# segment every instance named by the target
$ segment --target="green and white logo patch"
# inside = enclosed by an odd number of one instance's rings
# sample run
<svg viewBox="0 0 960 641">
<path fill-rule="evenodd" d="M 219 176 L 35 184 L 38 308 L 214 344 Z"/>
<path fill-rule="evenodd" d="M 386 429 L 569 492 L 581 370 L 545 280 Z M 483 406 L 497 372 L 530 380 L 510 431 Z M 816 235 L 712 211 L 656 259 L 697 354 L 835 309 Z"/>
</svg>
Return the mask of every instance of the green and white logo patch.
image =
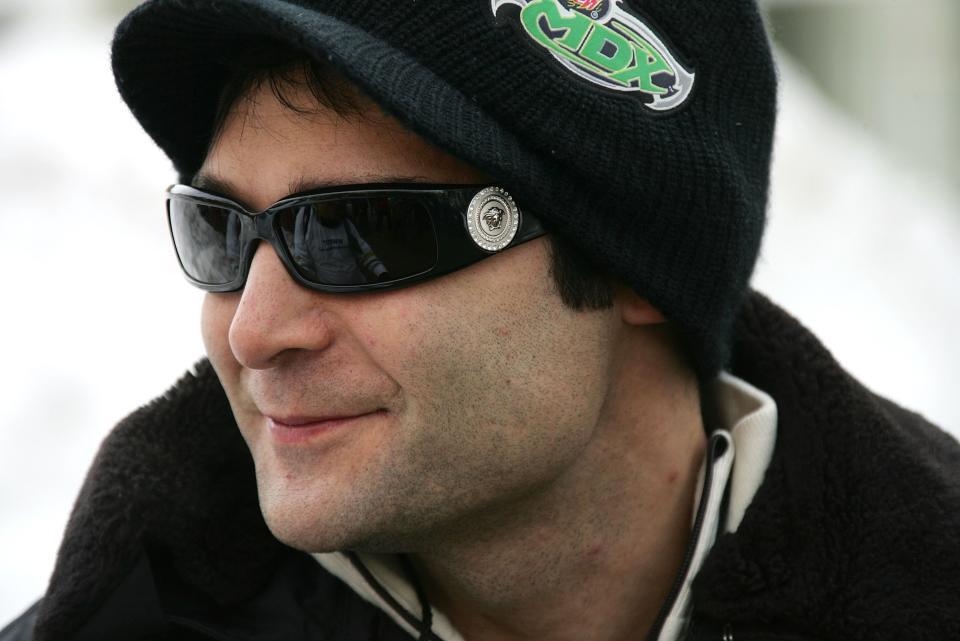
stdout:
<svg viewBox="0 0 960 641">
<path fill-rule="evenodd" d="M 515 5 L 521 8 L 519 19 L 525 33 L 538 45 L 545 49 L 570 72 L 596 85 L 619 92 L 638 92 L 644 96 L 644 104 L 651 110 L 664 112 L 679 108 L 692 93 L 695 74 L 682 66 L 656 33 L 639 18 L 622 5 L 622 0 L 490 0 L 494 15 L 505 5 Z"/>
</svg>

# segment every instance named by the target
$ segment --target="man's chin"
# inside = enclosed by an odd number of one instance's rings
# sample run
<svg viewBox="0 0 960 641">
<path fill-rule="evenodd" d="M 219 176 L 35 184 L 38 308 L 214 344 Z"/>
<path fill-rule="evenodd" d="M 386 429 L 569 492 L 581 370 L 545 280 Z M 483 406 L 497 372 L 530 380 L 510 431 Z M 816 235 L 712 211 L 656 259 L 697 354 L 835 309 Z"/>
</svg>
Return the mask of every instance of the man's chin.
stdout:
<svg viewBox="0 0 960 641">
<path fill-rule="evenodd" d="M 344 515 L 336 510 L 315 510 L 309 513 L 302 510 L 303 500 L 286 502 L 261 502 L 261 508 L 267 527 L 276 539 L 289 547 L 309 553 L 321 553 L 348 550 L 372 553 L 402 553 L 413 552 L 420 548 L 420 537 L 415 534 L 390 530 L 386 532 L 375 523 L 365 524 L 356 514 Z"/>
<path fill-rule="evenodd" d="M 265 474 L 258 470 L 257 481 L 260 508 L 266 525 L 275 538 L 286 545 L 307 552 L 322 552 L 340 549 L 344 543 L 343 535 L 345 531 L 342 512 L 329 503 L 330 492 L 320 488 L 299 486 L 284 475 Z"/>
<path fill-rule="evenodd" d="M 314 470 L 309 473 L 292 473 L 288 468 L 272 467 L 269 459 L 256 467 L 260 509 L 267 526 L 275 538 L 292 548 L 312 553 L 346 550 L 389 553 L 394 552 L 408 552 L 418 547 L 427 531 L 427 520 L 416 510 L 401 508 L 399 498 L 387 492 L 360 491 L 356 483 L 345 484 L 334 474 L 324 475 Z"/>
<path fill-rule="evenodd" d="M 316 553 L 346 549 L 348 545 L 347 538 L 343 536 L 345 528 L 337 526 L 332 519 L 321 514 L 307 513 L 303 511 L 302 504 L 298 511 L 295 506 L 260 505 L 267 527 L 275 538 L 285 545 L 305 552 Z"/>
</svg>

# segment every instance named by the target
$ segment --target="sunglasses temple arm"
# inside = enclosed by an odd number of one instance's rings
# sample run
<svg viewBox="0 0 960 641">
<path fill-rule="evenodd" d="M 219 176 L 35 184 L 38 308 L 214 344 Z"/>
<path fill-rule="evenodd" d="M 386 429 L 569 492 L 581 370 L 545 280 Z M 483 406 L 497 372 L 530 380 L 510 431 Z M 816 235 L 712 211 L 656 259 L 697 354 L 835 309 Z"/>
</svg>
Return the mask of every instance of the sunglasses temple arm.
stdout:
<svg viewBox="0 0 960 641">
<path fill-rule="evenodd" d="M 548 233 L 538 219 L 528 214 L 523 216 L 521 228 L 512 244 L 517 244 L 528 241 Z"/>
</svg>

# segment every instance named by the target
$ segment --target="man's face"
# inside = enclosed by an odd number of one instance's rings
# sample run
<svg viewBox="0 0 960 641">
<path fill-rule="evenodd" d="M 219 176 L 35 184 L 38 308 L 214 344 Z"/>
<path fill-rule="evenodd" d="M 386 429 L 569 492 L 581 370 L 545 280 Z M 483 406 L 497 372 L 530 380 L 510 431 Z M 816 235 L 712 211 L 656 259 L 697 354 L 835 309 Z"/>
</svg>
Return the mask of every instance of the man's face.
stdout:
<svg viewBox="0 0 960 641">
<path fill-rule="evenodd" d="M 310 551 L 349 549 L 410 551 L 481 517 L 495 517 L 569 472 L 591 439 L 606 397 L 616 324 L 614 311 L 574 312 L 562 304 L 549 273 L 549 245 L 541 238 L 436 280 L 385 293 L 335 295 L 310 291 L 294 283 L 268 243 L 259 245 L 243 292 L 206 295 L 201 319 L 204 341 L 255 463 L 261 508 L 272 532 L 287 544 Z M 201 172 L 231 186 L 233 196 L 258 211 L 307 184 L 350 184 L 407 180 L 438 183 L 489 183 L 480 173 L 426 143 L 366 102 L 363 117 L 343 118 L 325 109 L 315 115 L 295 114 L 280 104 L 268 89 L 238 103 Z M 298 94 L 304 105 L 314 106 L 306 94 Z"/>
</svg>

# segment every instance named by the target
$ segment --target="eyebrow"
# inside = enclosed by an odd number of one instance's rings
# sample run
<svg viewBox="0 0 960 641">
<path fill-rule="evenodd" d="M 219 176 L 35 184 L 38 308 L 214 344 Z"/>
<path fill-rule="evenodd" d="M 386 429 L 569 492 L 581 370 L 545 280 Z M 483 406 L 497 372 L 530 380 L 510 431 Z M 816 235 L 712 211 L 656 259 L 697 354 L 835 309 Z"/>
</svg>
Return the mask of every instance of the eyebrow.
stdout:
<svg viewBox="0 0 960 641">
<path fill-rule="evenodd" d="M 202 173 L 198 173 L 190 182 L 190 186 L 206 191 L 211 191 L 223 196 L 232 196 L 236 191 L 229 182 L 218 178 L 214 176 Z"/>
</svg>

